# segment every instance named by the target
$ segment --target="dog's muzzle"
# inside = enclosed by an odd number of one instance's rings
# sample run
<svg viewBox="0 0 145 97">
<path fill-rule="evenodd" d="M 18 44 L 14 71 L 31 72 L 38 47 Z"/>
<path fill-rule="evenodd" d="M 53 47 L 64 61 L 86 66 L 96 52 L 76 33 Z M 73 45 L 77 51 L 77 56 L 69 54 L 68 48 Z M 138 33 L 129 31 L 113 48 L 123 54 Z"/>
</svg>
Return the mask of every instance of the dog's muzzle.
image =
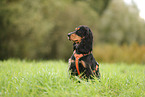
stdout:
<svg viewBox="0 0 145 97">
<path fill-rule="evenodd" d="M 72 32 L 68 33 L 68 39 L 71 40 L 70 37 L 70 36 L 76 32 L 75 30 L 74 32 Z"/>
</svg>

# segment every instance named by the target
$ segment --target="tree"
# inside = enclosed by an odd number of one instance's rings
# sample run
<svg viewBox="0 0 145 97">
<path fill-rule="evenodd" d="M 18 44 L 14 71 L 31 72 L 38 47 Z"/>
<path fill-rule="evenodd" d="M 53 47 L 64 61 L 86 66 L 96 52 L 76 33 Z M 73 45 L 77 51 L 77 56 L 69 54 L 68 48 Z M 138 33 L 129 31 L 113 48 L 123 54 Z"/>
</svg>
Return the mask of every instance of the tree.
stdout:
<svg viewBox="0 0 145 97">
<path fill-rule="evenodd" d="M 94 43 L 102 42 L 105 43 L 118 43 L 116 44 L 130 43 L 136 41 L 141 44 L 143 44 L 145 40 L 144 32 L 145 30 L 144 26 L 145 24 L 140 18 L 139 20 L 138 11 L 134 6 L 129 6 L 125 5 L 122 0 L 37 0 L 33 1 L 29 0 L 1 0 L 0 3 L 0 52 L 0 59 L 6 59 L 12 57 L 16 58 L 39 59 L 64 59 L 62 58 L 68 59 L 72 52 L 72 44 L 67 38 L 67 33 L 74 30 L 74 28 L 80 25 L 86 25 L 90 27 L 93 32 L 94 36 Z"/>
<path fill-rule="evenodd" d="M 90 7 L 94 10 L 100 15 L 102 15 L 105 10 L 106 10 L 109 5 L 111 1 L 112 0 L 71 0 L 76 3 L 76 2 L 80 1 L 88 3 Z"/>
<path fill-rule="evenodd" d="M 139 17 L 139 12 L 135 4 L 130 5 L 126 5 L 123 1 L 124 0 L 112 0 L 112 2 L 101 18 L 100 20 L 100 24 L 98 28 L 101 35 L 100 36 L 100 41 L 108 43 L 116 43 L 121 45 L 125 43 L 130 44 L 134 42 L 136 42 L 140 44 L 143 43 L 144 40 L 142 36 L 141 38 L 142 33 L 144 33 L 144 29 L 145 30 L 143 26 L 145 24 Z"/>
</svg>

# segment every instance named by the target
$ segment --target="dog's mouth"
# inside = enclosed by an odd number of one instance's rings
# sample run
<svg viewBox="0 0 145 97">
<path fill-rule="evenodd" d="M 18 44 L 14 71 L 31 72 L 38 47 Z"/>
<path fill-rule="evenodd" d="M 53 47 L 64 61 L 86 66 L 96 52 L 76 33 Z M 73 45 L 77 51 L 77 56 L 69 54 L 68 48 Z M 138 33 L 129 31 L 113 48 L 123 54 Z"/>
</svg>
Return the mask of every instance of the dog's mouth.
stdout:
<svg viewBox="0 0 145 97">
<path fill-rule="evenodd" d="M 73 40 L 69 38 L 71 37 L 68 37 L 69 40 L 74 42 L 74 43 L 78 44 L 82 41 L 77 40 Z"/>
<path fill-rule="evenodd" d="M 68 37 L 69 40 L 75 42 L 73 43 L 79 44 L 81 41 L 81 39 L 72 39 Z"/>
<path fill-rule="evenodd" d="M 77 40 L 73 40 L 73 43 L 74 41 L 77 45 L 78 44 L 82 41 Z"/>
</svg>

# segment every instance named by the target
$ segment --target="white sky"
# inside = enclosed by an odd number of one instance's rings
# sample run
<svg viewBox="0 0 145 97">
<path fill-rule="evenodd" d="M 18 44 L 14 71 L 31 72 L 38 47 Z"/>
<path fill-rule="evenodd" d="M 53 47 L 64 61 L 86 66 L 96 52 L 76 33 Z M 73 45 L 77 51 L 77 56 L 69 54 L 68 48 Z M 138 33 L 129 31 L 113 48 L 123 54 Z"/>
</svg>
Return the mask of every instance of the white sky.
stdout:
<svg viewBox="0 0 145 97">
<path fill-rule="evenodd" d="M 133 0 L 136 4 L 137 5 L 139 10 L 140 10 L 140 17 L 144 19 L 145 21 L 145 0 Z M 130 4 L 132 0 L 123 0 L 127 3 Z"/>
</svg>

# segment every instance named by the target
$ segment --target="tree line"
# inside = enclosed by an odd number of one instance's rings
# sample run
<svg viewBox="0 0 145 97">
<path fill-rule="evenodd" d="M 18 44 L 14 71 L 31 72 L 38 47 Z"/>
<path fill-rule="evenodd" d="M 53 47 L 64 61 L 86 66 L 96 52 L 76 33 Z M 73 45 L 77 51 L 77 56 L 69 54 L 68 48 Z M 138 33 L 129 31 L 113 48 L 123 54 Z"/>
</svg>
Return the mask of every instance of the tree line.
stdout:
<svg viewBox="0 0 145 97">
<path fill-rule="evenodd" d="M 139 16 L 139 12 L 135 4 L 127 5 L 121 0 L 37 0 L 33 1 L 29 0 L 1 0 L 0 3 L 0 59 L 16 58 L 27 59 L 68 59 L 72 53 L 72 43 L 67 40 L 67 33 L 74 30 L 74 28 L 80 25 L 86 25 L 90 27 L 93 32 L 94 36 L 94 45 L 107 44 L 115 44 L 119 45 L 137 43 L 140 45 L 145 45 L 145 38 L 144 34 L 145 30 L 145 23 Z"/>
</svg>

